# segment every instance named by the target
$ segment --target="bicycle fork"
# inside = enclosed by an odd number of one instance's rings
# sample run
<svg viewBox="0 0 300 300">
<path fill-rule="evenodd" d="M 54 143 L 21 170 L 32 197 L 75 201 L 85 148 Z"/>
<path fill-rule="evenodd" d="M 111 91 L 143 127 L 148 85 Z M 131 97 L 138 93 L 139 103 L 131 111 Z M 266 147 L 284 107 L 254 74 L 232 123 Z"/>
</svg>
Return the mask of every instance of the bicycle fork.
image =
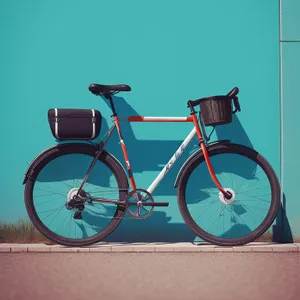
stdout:
<svg viewBox="0 0 300 300">
<path fill-rule="evenodd" d="M 228 191 L 224 190 L 224 189 L 221 184 L 217 178 L 211 163 L 210 159 L 202 134 L 196 115 L 196 113 L 193 107 L 190 104 L 191 114 L 196 131 L 199 143 L 200 148 L 201 147 L 210 175 L 213 181 L 217 187 L 224 196 L 226 199 L 230 199 L 233 195 Z"/>
</svg>

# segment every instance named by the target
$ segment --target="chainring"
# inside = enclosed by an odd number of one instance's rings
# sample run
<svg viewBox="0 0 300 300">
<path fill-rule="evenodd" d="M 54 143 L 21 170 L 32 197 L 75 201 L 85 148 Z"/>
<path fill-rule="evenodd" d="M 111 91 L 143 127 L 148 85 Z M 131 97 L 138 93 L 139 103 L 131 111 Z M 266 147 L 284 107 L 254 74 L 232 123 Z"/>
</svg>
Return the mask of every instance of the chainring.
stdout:
<svg viewBox="0 0 300 300">
<path fill-rule="evenodd" d="M 154 207 L 155 206 L 146 206 L 143 204 L 154 203 L 154 200 L 152 196 L 147 190 L 141 189 L 137 189 L 132 191 L 127 195 L 128 204 L 127 209 L 128 214 L 132 216 L 133 218 L 138 219 L 144 219 L 148 217 L 152 214 Z"/>
</svg>

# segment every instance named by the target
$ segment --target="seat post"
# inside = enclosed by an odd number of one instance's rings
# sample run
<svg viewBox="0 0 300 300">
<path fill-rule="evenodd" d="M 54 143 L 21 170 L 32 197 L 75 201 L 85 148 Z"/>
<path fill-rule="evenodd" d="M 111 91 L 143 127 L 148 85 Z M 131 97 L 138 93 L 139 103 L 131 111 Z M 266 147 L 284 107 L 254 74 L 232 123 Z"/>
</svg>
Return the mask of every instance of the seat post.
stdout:
<svg viewBox="0 0 300 300">
<path fill-rule="evenodd" d="M 105 93 L 105 96 L 110 102 L 111 107 L 113 114 L 112 116 L 114 117 L 117 116 L 117 115 L 113 101 L 112 96 L 112 94 L 111 93 L 107 93 L 106 95 Z"/>
</svg>

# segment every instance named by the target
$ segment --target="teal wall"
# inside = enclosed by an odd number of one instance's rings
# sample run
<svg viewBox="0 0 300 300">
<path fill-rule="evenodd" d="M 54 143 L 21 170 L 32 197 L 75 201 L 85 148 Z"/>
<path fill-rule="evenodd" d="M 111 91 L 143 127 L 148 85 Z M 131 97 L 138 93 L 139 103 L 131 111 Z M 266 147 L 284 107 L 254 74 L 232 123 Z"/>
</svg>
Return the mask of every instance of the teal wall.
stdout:
<svg viewBox="0 0 300 300">
<path fill-rule="evenodd" d="M 282 185 L 285 198 L 284 204 L 290 227 L 290 230 L 295 240 L 300 240 L 300 204 L 298 194 L 299 194 L 297 180 L 298 182 L 298 171 L 300 168 L 300 136 L 299 125 L 300 99 L 299 100 L 300 91 L 299 83 L 300 73 L 300 1 L 296 0 L 282 0 L 282 31 L 281 35 L 282 63 L 282 127 L 282 160 L 283 180 Z"/>
<path fill-rule="evenodd" d="M 188 116 L 186 105 L 187 100 L 209 95 L 226 93 L 234 86 L 239 86 L 242 111 L 232 125 L 223 126 L 212 139 L 229 137 L 232 141 L 252 146 L 266 157 L 280 178 L 280 121 L 279 8 L 278 1 L 260 0 L 221 0 L 153 1 L 123 0 L 104 1 L 38 0 L 22 1 L 0 0 L 0 7 L 0 97 L 2 106 L 1 179 L 2 190 L 0 220 L 13 221 L 26 214 L 24 205 L 22 179 L 27 166 L 36 155 L 54 143 L 47 121 L 47 110 L 52 107 L 98 108 L 105 116 L 104 129 L 111 124 L 110 111 L 104 102 L 89 93 L 87 87 L 92 82 L 107 83 L 126 83 L 132 86 L 132 92 L 120 94 L 116 104 L 121 116 L 138 114 L 152 116 Z M 191 124 L 136 124 L 124 126 L 124 135 L 138 187 L 147 188 L 169 157 L 191 129 Z M 156 209 L 152 217 L 143 221 L 123 221 L 114 236 L 118 240 L 126 231 L 126 240 L 142 234 L 145 239 L 166 240 L 170 239 L 187 240 L 193 237 L 183 222 L 177 207 L 176 194 L 173 184 L 180 166 L 189 153 L 185 154 L 169 173 L 164 182 L 154 194 L 156 201 L 170 201 L 169 208 Z M 122 155 L 117 145 L 111 143 L 108 149 L 122 160 Z M 128 229 L 136 225 L 138 230 L 128 233 Z M 291 197 L 297 193 L 290 188 Z M 291 101 L 296 102 L 296 97 L 291 97 Z M 292 48 L 286 51 L 300 51 Z M 293 104 L 289 107 L 293 114 Z"/>
</svg>

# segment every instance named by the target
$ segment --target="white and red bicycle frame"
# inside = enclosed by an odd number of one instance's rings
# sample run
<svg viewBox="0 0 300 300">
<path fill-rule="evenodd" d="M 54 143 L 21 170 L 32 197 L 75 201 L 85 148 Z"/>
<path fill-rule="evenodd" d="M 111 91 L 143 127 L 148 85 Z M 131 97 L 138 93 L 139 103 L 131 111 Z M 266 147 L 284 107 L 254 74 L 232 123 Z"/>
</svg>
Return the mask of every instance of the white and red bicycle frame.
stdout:
<svg viewBox="0 0 300 300">
<path fill-rule="evenodd" d="M 187 136 L 171 158 L 149 187 L 147 190 L 151 195 L 167 173 L 172 167 L 177 160 L 194 137 L 197 135 L 199 143 L 204 155 L 210 175 L 211 175 L 212 179 L 218 188 L 223 194 L 225 196 L 229 195 L 222 187 L 216 176 L 214 171 L 203 139 L 201 130 L 195 113 L 188 117 L 155 117 L 133 116 L 128 117 L 126 121 L 131 122 L 189 122 L 194 123 L 194 127 Z M 114 116 L 114 122 L 115 124 L 110 131 L 111 133 L 116 125 L 118 133 L 128 173 L 132 189 L 135 190 L 137 187 L 134 178 L 133 173 L 131 169 L 128 155 L 124 140 L 121 133 L 120 122 L 117 115 Z"/>
</svg>

